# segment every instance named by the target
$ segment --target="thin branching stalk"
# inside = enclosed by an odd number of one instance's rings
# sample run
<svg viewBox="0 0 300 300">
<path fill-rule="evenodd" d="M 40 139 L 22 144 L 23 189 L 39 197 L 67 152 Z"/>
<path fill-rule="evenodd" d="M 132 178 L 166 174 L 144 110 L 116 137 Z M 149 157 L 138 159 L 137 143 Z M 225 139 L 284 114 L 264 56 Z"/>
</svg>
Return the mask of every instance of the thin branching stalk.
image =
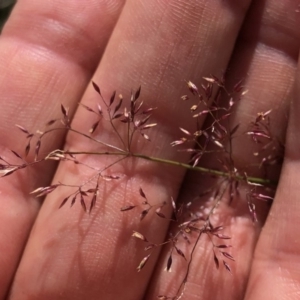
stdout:
<svg viewBox="0 0 300 300">
<path fill-rule="evenodd" d="M 78 155 L 84 154 L 87 155 L 93 155 L 122 156 L 139 158 L 150 161 L 165 164 L 167 165 L 181 167 L 185 169 L 203 173 L 227 178 L 232 176 L 232 174 L 222 171 L 212 169 L 199 166 L 193 166 L 189 164 L 179 162 L 175 160 L 171 160 L 157 157 L 150 156 L 138 153 L 132 153 L 123 151 L 121 152 L 112 152 L 106 151 L 102 152 L 94 151 L 96 152 L 82 151 L 64 151 L 65 154 Z M 265 185 L 276 185 L 276 182 L 268 179 L 256 177 L 248 176 L 247 177 L 239 175 L 235 175 L 235 179 L 241 181 L 246 181 L 246 180 L 250 183 L 260 184 Z"/>
</svg>

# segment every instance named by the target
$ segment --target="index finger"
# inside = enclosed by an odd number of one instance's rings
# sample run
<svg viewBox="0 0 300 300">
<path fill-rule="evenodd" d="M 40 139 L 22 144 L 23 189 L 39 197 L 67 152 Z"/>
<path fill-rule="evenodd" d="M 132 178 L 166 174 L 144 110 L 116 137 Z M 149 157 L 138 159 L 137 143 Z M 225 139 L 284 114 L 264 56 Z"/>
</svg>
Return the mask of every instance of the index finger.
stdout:
<svg viewBox="0 0 300 300">
<path fill-rule="evenodd" d="M 16 5 L 0 37 L 0 84 L 1 96 L 0 100 L 1 112 L 0 125 L 1 157 L 7 161 L 21 163 L 10 150 L 14 150 L 20 155 L 24 153 L 25 136 L 15 128 L 15 123 L 24 126 L 28 131 L 43 130 L 46 118 L 54 118 L 61 103 L 70 107 L 70 113 L 74 112 L 76 106 L 99 61 L 122 7 L 124 1 L 120 0 L 102 1 L 89 1 L 88 5 L 82 1 L 20 0 Z M 20 258 L 22 251 L 40 204 L 29 197 L 29 192 L 34 186 L 47 184 L 51 179 L 55 165 L 48 165 L 47 172 L 40 173 L 41 168 L 36 168 L 23 172 L 0 181 L 1 199 L 0 226 L 2 228 L 0 236 L 1 260 L 0 267 L 2 271 L 0 275 L 0 299 L 5 295 Z M 62 143 L 64 134 L 55 135 L 43 145 L 41 151 L 47 151 L 59 147 Z"/>
</svg>

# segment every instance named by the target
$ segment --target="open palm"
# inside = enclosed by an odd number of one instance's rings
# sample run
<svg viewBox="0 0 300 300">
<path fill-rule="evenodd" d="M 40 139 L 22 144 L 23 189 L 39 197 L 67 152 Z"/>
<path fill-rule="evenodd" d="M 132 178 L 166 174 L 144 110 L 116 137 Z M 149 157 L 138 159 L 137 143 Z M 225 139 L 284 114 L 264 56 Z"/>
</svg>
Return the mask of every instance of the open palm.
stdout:
<svg viewBox="0 0 300 300">
<path fill-rule="evenodd" d="M 185 79 L 200 85 L 203 76 L 216 75 L 228 70 L 227 82 L 231 84 L 242 79 L 249 91 L 238 105 L 233 116 L 233 122 L 246 126 L 258 112 L 273 109 L 274 131 L 283 139 L 288 125 L 285 159 L 275 200 L 262 231 L 260 222 L 254 225 L 249 215 L 237 205 L 225 208 L 222 219 L 232 240 L 235 261 L 232 267 L 232 276 L 215 268 L 210 247 L 204 243 L 195 254 L 183 299 L 299 299 L 300 283 L 299 259 L 300 241 L 297 232 L 299 225 L 299 151 L 300 79 L 296 72 L 300 37 L 300 14 L 294 0 L 260 0 L 162 1 L 158 0 L 136 1 L 112 0 L 101 1 L 19 0 L 0 37 L 1 139 L 0 157 L 9 157 L 10 149 L 23 153 L 24 143 L 14 125 L 20 124 L 31 130 L 42 128 L 46 121 L 56 117 L 62 103 L 73 117 L 73 125 L 85 129 L 89 116 L 87 111 L 77 109 L 79 101 L 89 106 L 95 99 L 95 92 L 90 83 L 92 78 L 101 88 L 101 92 L 107 99 L 114 89 L 125 94 L 141 85 L 144 102 L 158 109 L 154 117 L 160 125 L 152 129 L 152 142 L 147 145 L 147 152 L 155 156 L 188 161 L 188 155 L 169 151 L 170 143 L 178 137 L 178 127 L 184 124 L 188 129 L 194 125 L 188 111 L 183 113 L 180 96 L 186 93 Z M 0 298 L 19 299 L 154 299 L 159 295 L 175 295 L 182 278 L 179 268 L 185 268 L 179 257 L 177 269 L 170 273 L 164 271 L 169 252 L 164 249 L 150 260 L 142 272 L 136 273 L 136 267 L 143 254 L 136 242 L 129 238 L 138 220 L 120 212 L 120 207 L 136 198 L 141 185 L 150 199 L 167 199 L 178 194 L 181 186 L 180 198 L 184 199 L 193 194 L 199 184 L 203 184 L 203 178 L 188 174 L 181 170 L 137 160 L 125 179 L 111 191 L 104 190 L 91 215 L 83 214 L 79 207 L 57 209 L 65 191 L 58 191 L 48 196 L 43 203 L 28 194 L 37 187 L 49 185 L 52 180 L 77 184 L 86 178 L 76 168 L 62 164 L 55 170 L 55 165 L 40 166 L 0 180 L 1 203 L 0 222 Z M 89 150 L 90 145 L 73 135 L 64 136 L 63 132 L 50 137 L 43 145 L 42 151 L 60 148 Z M 168 230 L 167 222 L 146 220 L 143 228 L 148 238 L 160 243 Z M 234 158 L 238 167 L 248 162 L 250 154 L 249 150 L 248 139 L 236 145 Z M 85 161 L 91 165 L 106 166 L 107 159 L 86 156 Z M 98 133 L 113 143 L 115 137 L 112 132 L 104 130 Z M 262 209 L 260 219 L 266 214 Z"/>
</svg>

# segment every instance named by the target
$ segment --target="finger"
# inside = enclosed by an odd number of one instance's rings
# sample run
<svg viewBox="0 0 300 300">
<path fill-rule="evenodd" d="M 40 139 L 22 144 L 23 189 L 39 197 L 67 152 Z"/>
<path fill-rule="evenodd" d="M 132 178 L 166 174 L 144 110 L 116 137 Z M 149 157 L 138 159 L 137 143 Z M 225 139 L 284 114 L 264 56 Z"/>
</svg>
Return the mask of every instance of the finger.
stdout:
<svg viewBox="0 0 300 300">
<path fill-rule="evenodd" d="M 300 60 L 298 60 L 298 67 L 294 93 L 292 99 L 286 145 L 285 157 L 282 171 L 274 202 L 267 220 L 259 239 L 255 253 L 246 295 L 246 299 L 273 299 L 275 298 L 298 299 L 300 282 L 299 261 L 300 246 L 298 237 L 299 219 L 299 150 L 299 139 L 298 135 L 299 129 L 299 117 L 300 109 L 299 105 L 300 93 L 299 87 L 300 85 Z"/>
<path fill-rule="evenodd" d="M 22 295 L 30 298 L 57 297 L 62 294 L 65 299 L 79 299 L 83 297 L 91 299 L 140 299 L 144 292 L 158 253 L 153 254 L 145 269 L 139 275 L 136 271 L 136 267 L 145 254 L 133 240 L 128 240 L 133 230 L 141 231 L 151 240 L 158 242 L 162 240 L 168 225 L 164 220 L 157 220 L 153 214 L 146 215 L 144 225 L 138 225 L 139 213 L 133 210 L 129 215 L 119 213 L 119 209 L 128 202 L 136 204 L 141 203 L 138 191 L 141 186 L 152 204 L 161 203 L 169 199 L 170 195 L 176 195 L 184 171 L 167 167 L 163 169 L 158 165 L 139 160 L 129 161 L 118 165 L 116 169 L 109 170 L 109 174 L 123 174 L 122 179 L 111 187 L 100 181 L 97 205 L 90 217 L 83 215 L 79 207 L 74 207 L 71 212 L 66 206 L 58 212 L 57 208 L 67 193 L 58 191 L 47 198 L 33 232 L 12 289 L 12 299 L 16 299 Z M 94 79 L 98 84 L 105 99 L 109 98 L 113 90 L 121 91 L 127 100 L 130 89 L 142 85 L 142 98 L 148 108 L 159 106 L 154 122 L 161 124 L 151 131 L 152 143 L 145 144 L 139 136 L 129 151 L 136 151 L 172 159 L 187 159 L 186 155 L 168 153 L 169 145 L 177 131 L 177 122 L 186 118 L 176 101 L 183 93 L 183 80 L 200 78 L 205 74 L 225 69 L 249 1 L 240 1 L 235 5 L 220 1 L 210 1 L 208 6 L 206 1 L 181 2 L 175 1 L 155 1 L 139 2 L 134 1 L 126 3 Z M 66 164 L 60 167 L 54 181 L 66 182 L 76 184 L 85 181 L 86 177 L 71 165 Z M 73 134 L 67 140 L 67 149 L 98 149 L 91 142 Z M 112 130 L 105 132 L 106 125 L 101 124 L 96 138 L 119 147 L 123 147 L 118 137 Z M 72 126 L 87 131 L 89 127 L 87 121 L 91 115 L 83 111 L 77 113 Z M 99 169 L 112 162 L 110 158 L 80 157 L 84 162 Z M 88 88 L 82 103 L 94 108 L 96 95 L 94 89 Z M 217 55 L 210 49 L 219 49 L 222 46 L 223 52 Z M 38 267 L 33 270 L 30 266 L 34 261 Z M 38 288 L 31 282 L 39 282 Z M 79 287 L 75 292 L 74 286 Z M 29 271 L 31 280 L 27 276 Z"/>
<path fill-rule="evenodd" d="M 230 179 L 220 184 L 220 179 L 208 178 L 197 176 L 197 172 L 190 172 L 185 180 L 180 198 L 182 202 L 190 205 L 191 200 L 194 212 L 203 217 L 195 226 L 203 229 L 207 224 L 203 220 L 207 220 L 207 215 L 216 204 L 217 206 L 209 220 L 214 226 L 225 225 L 224 234 L 231 237 L 230 241 L 220 239 L 210 234 L 202 234 L 195 247 L 195 237 L 188 237 L 194 242 L 189 246 L 180 234 L 176 245 L 184 254 L 187 261 L 177 254 L 175 248 L 170 246 L 165 248 L 154 276 L 148 292 L 150 300 L 156 295 L 164 295 L 173 296 L 182 292 L 180 286 L 188 273 L 187 282 L 184 290 L 183 299 L 217 299 L 221 298 L 232 299 L 242 299 L 244 295 L 252 259 L 252 253 L 266 213 L 269 207 L 266 203 L 259 204 L 259 200 L 253 201 L 257 208 L 258 223 L 253 224 L 251 215 L 247 207 L 247 195 L 254 187 L 240 184 L 238 195 L 230 202 L 228 194 Z M 293 2 L 263 1 L 254 1 L 246 18 L 228 69 L 228 77 L 226 81 L 230 88 L 241 79 L 245 78 L 243 84 L 249 92 L 237 103 L 229 123 L 228 130 L 232 129 L 235 125 L 240 124 L 236 137 L 232 142 L 232 151 L 229 144 L 225 145 L 233 157 L 231 165 L 229 155 L 212 155 L 199 161 L 201 166 L 206 166 L 223 170 L 224 162 L 229 162 L 229 170 L 236 170 L 240 175 L 245 172 L 249 175 L 264 176 L 263 168 L 257 169 L 263 158 L 271 153 L 262 152 L 256 159 L 252 152 L 257 152 L 262 146 L 255 146 L 250 137 L 243 134 L 249 130 L 250 122 L 255 120 L 257 113 L 271 110 L 270 119 L 274 140 L 284 141 L 284 130 L 286 126 L 287 110 L 291 95 L 299 43 L 299 28 Z M 173 261 L 171 273 L 165 271 L 171 252 Z M 233 277 L 226 273 L 222 260 L 229 264 Z M 232 245 L 232 249 L 213 247 L 213 243 L 218 244 Z M 235 257 L 235 263 L 226 258 L 221 252 L 227 252 Z M 220 265 L 220 271 L 216 270 L 214 259 L 214 250 Z M 181 228 L 177 225 L 170 229 L 174 237 Z M 198 198 L 201 193 L 213 189 L 208 195 Z M 221 197 L 224 188 L 228 187 L 225 196 Z M 288 11 L 290 16 L 287 22 L 285 15 Z M 268 175 L 275 179 L 276 175 L 269 172 Z M 273 173 L 278 172 L 279 165 L 276 170 L 272 169 Z M 181 222 L 187 221 L 192 218 L 185 218 Z M 213 197 L 218 189 L 218 196 Z M 254 161 L 256 168 L 252 166 Z M 191 259 L 192 263 L 188 266 Z"/>
<path fill-rule="evenodd" d="M 112 1 L 105 3 L 94 0 L 87 5 L 71 1 L 30 1 L 20 0 L 16 5 L 12 14 L 4 29 L 0 38 L 0 59 L 1 117 L 0 121 L 1 157 L 12 163 L 20 164 L 24 163 L 9 150 L 13 150 L 23 156 L 27 140 L 26 135 L 16 128 L 15 124 L 21 125 L 29 131 L 44 130 L 47 118 L 52 119 L 57 117 L 57 111 L 61 103 L 70 107 L 70 114 L 73 112 L 99 60 L 122 6 L 122 1 Z M 47 172 L 41 172 L 40 168 L 32 169 L 1 180 L 1 203 L 2 207 L 0 219 L 2 229 L 0 237 L 0 244 L 2 252 L 0 283 L 1 288 L 0 299 L 4 295 L 13 275 L 31 226 L 39 207 L 39 202 L 30 200 L 28 194 L 37 185 L 46 185 L 51 179 L 55 166 L 48 163 Z M 64 133 L 59 133 L 44 143 L 41 148 L 41 153 L 57 148 L 62 144 Z M 6 172 L 3 166 L 5 162 L 1 160 L 1 176 Z M 32 141 L 30 151 L 34 151 L 35 145 Z M 27 160 L 32 160 L 32 154 Z"/>
</svg>

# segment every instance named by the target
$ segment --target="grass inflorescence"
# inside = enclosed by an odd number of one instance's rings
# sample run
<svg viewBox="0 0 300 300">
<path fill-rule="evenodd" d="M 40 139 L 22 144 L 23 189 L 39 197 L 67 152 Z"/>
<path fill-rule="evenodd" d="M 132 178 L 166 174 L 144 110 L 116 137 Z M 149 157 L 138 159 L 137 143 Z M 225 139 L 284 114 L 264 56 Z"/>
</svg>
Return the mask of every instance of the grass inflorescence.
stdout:
<svg viewBox="0 0 300 300">
<path fill-rule="evenodd" d="M 20 163 L 12 163 L 0 156 L 0 176 L 5 177 L 25 168 L 51 160 L 62 162 L 67 161 L 92 170 L 94 174 L 79 185 L 72 185 L 59 182 L 48 186 L 37 188 L 31 193 L 38 197 L 43 197 L 59 188 L 72 187 L 74 191 L 61 200 L 57 207 L 61 210 L 68 202 L 71 207 L 78 201 L 85 212 L 92 213 L 99 195 L 99 187 L 102 181 L 118 181 L 121 177 L 110 171 L 122 161 L 132 158 L 146 160 L 158 164 L 167 165 L 218 178 L 212 186 L 205 189 L 199 187 L 199 195 L 206 195 L 210 199 L 208 207 L 196 207 L 192 200 L 188 199 L 176 203 L 171 194 L 168 201 L 151 201 L 142 187 L 138 188 L 141 203 L 128 203 L 119 208 L 121 212 L 136 211 L 141 222 L 150 215 L 151 218 L 159 218 L 177 225 L 164 241 L 158 244 L 151 241 L 142 232 L 134 231 L 132 237 L 142 242 L 145 252 L 136 268 L 139 273 L 151 258 L 152 253 L 162 246 L 169 245 L 169 254 L 166 264 L 166 271 L 170 271 L 173 264 L 173 255 L 179 255 L 186 263 L 186 269 L 175 296 L 159 295 L 157 299 L 179 299 L 183 293 L 189 274 L 194 254 L 201 239 L 205 235 L 211 244 L 212 258 L 217 269 L 222 266 L 231 273 L 231 263 L 235 262 L 231 251 L 230 237 L 224 233 L 227 224 L 215 224 L 211 217 L 217 213 L 223 200 L 230 206 L 235 199 L 243 202 L 248 206 L 249 214 L 255 224 L 258 220 L 256 209 L 256 202 L 272 203 L 276 182 L 268 179 L 267 172 L 269 166 L 280 164 L 283 156 L 283 145 L 272 134 L 270 118 L 271 111 L 259 112 L 253 119 L 246 131 L 241 132 L 239 124 L 231 124 L 230 118 L 236 105 L 247 92 L 240 81 L 230 91 L 226 89 L 223 78 L 212 76 L 203 78 L 203 83 L 199 88 L 189 80 L 187 84 L 190 94 L 182 96 L 180 101 L 191 103 L 189 109 L 195 124 L 195 131 L 187 130 L 183 125 L 177 130 L 181 135 L 171 143 L 170 149 L 190 154 L 189 162 L 172 160 L 162 157 L 154 157 L 133 149 L 134 142 L 139 139 L 151 142 L 150 129 L 160 125 L 150 119 L 157 108 L 145 106 L 141 98 L 141 87 L 131 94 L 129 101 L 124 101 L 123 96 L 113 92 L 109 99 L 104 99 L 96 82 L 92 83 L 99 99 L 93 108 L 81 103 L 82 108 L 95 116 L 95 120 L 91 125 L 88 132 L 73 127 L 67 108 L 61 105 L 61 118 L 49 120 L 45 126 L 45 130 L 32 132 L 20 125 L 16 125 L 26 138 L 27 142 L 24 148 L 24 155 L 11 151 Z M 44 140 L 51 133 L 57 131 L 72 132 L 98 145 L 99 151 L 57 149 L 43 155 L 39 154 Z M 246 165 L 243 169 L 236 167 L 233 152 L 235 139 L 246 135 L 257 146 L 252 156 L 256 158 L 255 168 L 263 171 L 265 177 L 256 177 L 249 173 Z M 80 159 L 80 155 L 101 156 L 113 156 L 116 160 L 100 169 L 83 163 Z M 116 143 L 112 144 L 96 137 L 95 133 L 103 121 L 108 123 L 116 138 Z M 214 161 L 215 168 L 210 168 L 202 164 L 207 158 Z M 188 245 L 188 254 L 178 244 L 183 241 Z M 246 189 L 241 196 L 239 190 L 242 182 Z M 171 206 L 172 212 L 171 216 L 167 211 L 166 206 Z M 28 162 L 25 158 L 31 153 L 33 158 Z M 224 94 L 229 101 L 224 102 Z M 203 117 L 207 120 L 202 126 Z"/>
</svg>

